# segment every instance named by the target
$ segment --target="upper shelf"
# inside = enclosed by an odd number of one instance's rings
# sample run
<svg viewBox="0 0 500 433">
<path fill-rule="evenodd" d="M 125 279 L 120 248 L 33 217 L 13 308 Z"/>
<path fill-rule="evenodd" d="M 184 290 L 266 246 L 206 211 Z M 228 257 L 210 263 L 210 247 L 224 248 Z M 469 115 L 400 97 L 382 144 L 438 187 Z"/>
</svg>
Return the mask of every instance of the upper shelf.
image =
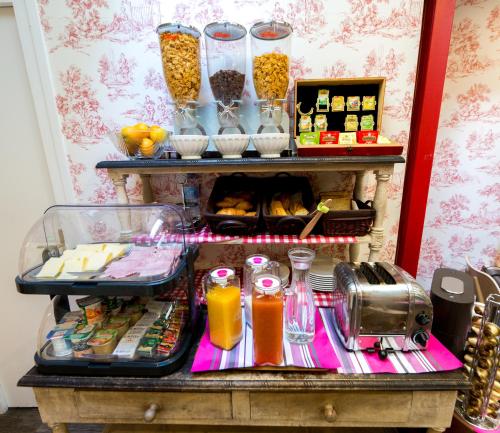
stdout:
<svg viewBox="0 0 500 433">
<path fill-rule="evenodd" d="M 249 172 L 289 171 L 335 171 L 368 170 L 387 165 L 406 162 L 403 156 L 346 156 L 324 157 L 296 157 L 284 156 L 272 159 L 258 157 L 256 153 L 249 151 L 247 157 L 236 159 L 222 159 L 217 152 L 207 152 L 203 159 L 195 160 L 171 159 L 146 159 L 111 161 L 102 161 L 96 164 L 96 168 L 118 170 L 123 172 L 146 173 L 212 173 L 216 172 L 225 173 L 238 171 Z"/>
</svg>

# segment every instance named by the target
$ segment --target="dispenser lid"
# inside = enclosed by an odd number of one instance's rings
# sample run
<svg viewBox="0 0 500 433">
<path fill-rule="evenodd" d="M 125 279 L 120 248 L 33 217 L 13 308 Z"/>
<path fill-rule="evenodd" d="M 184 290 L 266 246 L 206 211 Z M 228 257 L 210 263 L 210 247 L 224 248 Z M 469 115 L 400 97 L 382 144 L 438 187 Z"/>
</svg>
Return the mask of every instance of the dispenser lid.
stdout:
<svg viewBox="0 0 500 433">
<path fill-rule="evenodd" d="M 226 22 L 214 22 L 209 24 L 205 27 L 204 32 L 207 36 L 213 39 L 220 41 L 234 41 L 239 40 L 245 37 L 247 33 L 246 29 L 242 25 L 234 23 Z"/>
<path fill-rule="evenodd" d="M 157 34 L 170 33 L 179 33 L 188 34 L 196 38 L 200 38 L 201 34 L 199 30 L 192 26 L 188 26 L 178 23 L 164 23 L 157 27 Z"/>
<path fill-rule="evenodd" d="M 260 269 L 266 266 L 269 262 L 269 257 L 264 255 L 260 255 L 258 254 L 256 255 L 252 255 L 248 257 L 247 258 L 245 262 L 246 264 L 254 269 Z"/>
<path fill-rule="evenodd" d="M 268 22 L 259 22 L 252 26 L 250 31 L 253 37 L 263 40 L 277 40 L 285 38 L 289 36 L 293 32 L 291 25 L 285 22 L 272 21 Z"/>
<path fill-rule="evenodd" d="M 434 273 L 431 288 L 431 295 L 442 299 L 451 301 L 458 304 L 472 304 L 474 301 L 474 282 L 471 276 L 465 272 L 447 268 L 439 268 Z"/>
<path fill-rule="evenodd" d="M 210 276 L 213 282 L 217 284 L 227 284 L 228 280 L 234 277 L 235 273 L 234 269 L 226 267 L 219 267 L 214 269 L 210 272 Z"/>
<path fill-rule="evenodd" d="M 264 293 L 269 295 L 277 293 L 281 288 L 281 280 L 277 277 L 271 274 L 266 274 L 258 277 L 255 281 L 255 285 L 256 289 Z"/>
</svg>

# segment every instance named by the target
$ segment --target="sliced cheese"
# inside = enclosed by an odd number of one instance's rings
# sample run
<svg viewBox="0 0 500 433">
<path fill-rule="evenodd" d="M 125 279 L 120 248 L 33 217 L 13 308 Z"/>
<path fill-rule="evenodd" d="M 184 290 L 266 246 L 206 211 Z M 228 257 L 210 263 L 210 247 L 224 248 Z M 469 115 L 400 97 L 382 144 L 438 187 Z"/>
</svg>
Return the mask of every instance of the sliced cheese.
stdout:
<svg viewBox="0 0 500 433">
<path fill-rule="evenodd" d="M 110 252 L 112 255 L 112 259 L 123 256 L 129 248 L 130 244 L 123 244 L 115 243 L 113 244 L 106 244 L 106 246 L 104 250 L 106 252 Z"/>
<path fill-rule="evenodd" d="M 74 274 L 70 274 L 65 272 L 63 272 L 56 278 L 59 280 L 73 280 L 78 278 L 78 276 Z"/>
<path fill-rule="evenodd" d="M 106 243 L 98 243 L 94 244 L 79 244 L 76 246 L 76 250 L 79 251 L 96 251 L 94 252 L 102 251 L 106 247 Z"/>
<path fill-rule="evenodd" d="M 113 258 L 112 252 L 96 252 L 89 255 L 88 260 L 86 266 L 86 271 L 98 271 L 111 261 Z"/>
<path fill-rule="evenodd" d="M 42 268 L 37 275 L 38 278 L 53 278 L 57 276 L 62 270 L 65 263 L 65 260 L 61 257 L 52 257 L 44 264 Z"/>
<path fill-rule="evenodd" d="M 65 273 L 72 272 L 85 272 L 88 261 L 88 258 L 85 256 L 81 258 L 74 258 L 66 260 L 65 259 L 64 266 L 64 271 Z"/>
</svg>

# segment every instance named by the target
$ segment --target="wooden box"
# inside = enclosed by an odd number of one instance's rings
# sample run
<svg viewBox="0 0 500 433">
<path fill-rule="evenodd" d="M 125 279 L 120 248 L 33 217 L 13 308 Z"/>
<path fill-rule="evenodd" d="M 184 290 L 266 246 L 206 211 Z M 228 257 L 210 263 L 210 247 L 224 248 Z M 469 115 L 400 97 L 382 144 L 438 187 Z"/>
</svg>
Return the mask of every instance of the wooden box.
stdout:
<svg viewBox="0 0 500 433">
<path fill-rule="evenodd" d="M 299 102 L 301 102 L 301 111 L 305 113 L 314 107 L 314 112 L 312 115 L 313 124 L 315 114 L 326 114 L 328 125 L 327 131 L 336 131 L 345 132 L 344 124 L 346 115 L 351 114 L 356 114 L 360 120 L 361 115 L 373 114 L 375 122 L 374 129 L 381 131 L 383 109 L 385 89 L 385 77 L 369 77 L 367 78 L 349 78 L 327 79 L 301 79 L 295 80 L 294 87 L 294 137 L 299 136 L 299 131 L 298 124 L 300 117 L 296 107 Z M 332 112 L 330 103 L 329 111 L 317 113 L 316 104 L 319 89 L 325 89 L 329 90 L 329 99 L 331 103 L 333 96 L 343 96 L 346 102 L 348 96 L 359 96 L 362 102 L 363 96 L 376 96 L 376 103 L 375 110 L 364 111 L 361 106 L 359 111 L 348 111 L 346 106 L 343 111 L 338 111 Z"/>
</svg>

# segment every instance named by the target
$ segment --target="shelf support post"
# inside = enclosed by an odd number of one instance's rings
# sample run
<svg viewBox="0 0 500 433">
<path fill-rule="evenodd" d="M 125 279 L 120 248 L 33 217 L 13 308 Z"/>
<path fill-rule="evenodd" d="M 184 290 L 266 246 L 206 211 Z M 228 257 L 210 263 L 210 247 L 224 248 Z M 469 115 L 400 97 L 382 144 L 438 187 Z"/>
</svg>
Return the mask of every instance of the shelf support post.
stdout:
<svg viewBox="0 0 500 433">
<path fill-rule="evenodd" d="M 384 222 L 387 203 L 387 191 L 388 183 L 393 171 L 393 167 L 390 169 L 380 169 L 374 171 L 376 179 L 376 188 L 373 203 L 373 207 L 376 211 L 376 215 L 370 235 L 371 235 L 369 261 L 376 261 L 378 258 L 380 250 L 382 249 L 384 237 Z"/>
<path fill-rule="evenodd" d="M 151 174 L 145 174 L 141 173 L 140 176 L 142 183 L 142 188 L 143 202 L 146 203 L 150 203 L 154 202 L 154 195 L 152 190 L 151 181 Z"/>
<path fill-rule="evenodd" d="M 112 170 L 108 170 L 108 174 L 112 181 L 117 195 L 118 203 L 122 205 L 125 205 L 129 204 L 129 199 L 126 190 L 126 180 L 129 174 L 123 174 L 116 172 Z M 126 241 L 131 231 L 131 216 L 129 210 L 121 210 L 118 214 L 120 221 L 121 225 L 121 229 L 122 239 Z"/>
</svg>

